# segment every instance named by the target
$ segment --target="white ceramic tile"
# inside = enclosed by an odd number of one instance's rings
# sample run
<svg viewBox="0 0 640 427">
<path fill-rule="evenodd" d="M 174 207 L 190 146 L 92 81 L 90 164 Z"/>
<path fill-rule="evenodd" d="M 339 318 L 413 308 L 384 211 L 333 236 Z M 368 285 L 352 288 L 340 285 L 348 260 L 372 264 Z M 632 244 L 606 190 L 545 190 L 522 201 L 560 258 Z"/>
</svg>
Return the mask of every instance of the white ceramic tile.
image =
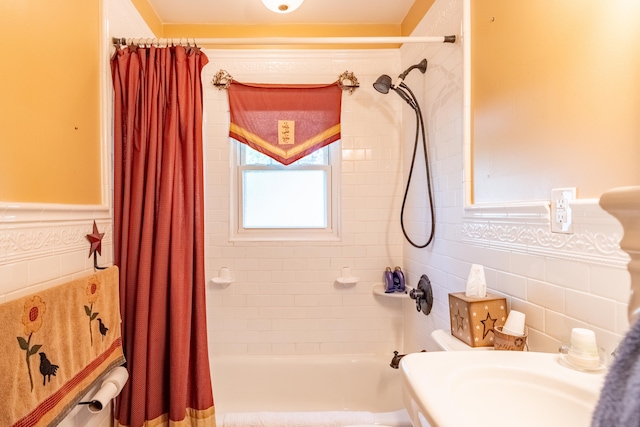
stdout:
<svg viewBox="0 0 640 427">
<path fill-rule="evenodd" d="M 530 351 L 544 352 L 551 353 L 557 353 L 562 343 L 562 342 L 536 330 L 529 330 L 529 333 L 527 343 Z"/>
<path fill-rule="evenodd" d="M 28 268 L 28 281 L 30 285 L 41 283 L 45 281 L 51 280 L 61 276 L 60 256 L 56 255 L 52 256 L 49 256 L 33 260 L 27 262 Z"/>
<path fill-rule="evenodd" d="M 573 328 L 589 328 L 589 325 L 585 322 L 580 321 L 550 310 L 545 310 L 545 329 L 544 333 L 557 340 L 564 343 L 569 342 L 570 335 Z"/>
<path fill-rule="evenodd" d="M 617 315 L 616 328 L 614 332 L 620 334 L 626 334 L 629 328 L 628 303 L 617 303 L 616 310 Z"/>
<path fill-rule="evenodd" d="M 543 280 L 545 276 L 545 258 L 538 256 L 527 255 L 516 253 L 511 253 L 511 263 L 510 272 L 530 278 Z"/>
<path fill-rule="evenodd" d="M 309 355 L 318 354 L 320 351 L 320 343 L 316 342 L 314 343 L 296 343 L 295 346 L 295 354 L 304 354 Z"/>
<path fill-rule="evenodd" d="M 496 275 L 496 280 L 497 290 L 522 300 L 526 299 L 526 287 L 527 281 L 525 277 L 512 274 L 501 271 L 498 271 Z"/>
<path fill-rule="evenodd" d="M 222 297 L 221 304 L 224 306 L 239 307 L 243 307 L 247 305 L 247 297 L 244 295 L 237 295 L 229 294 L 231 295 L 226 295 Z"/>
<path fill-rule="evenodd" d="M 627 303 L 629 299 L 631 286 L 630 274 L 626 269 L 618 267 L 609 267 L 597 265 L 591 265 L 590 289 L 591 293 L 623 303 Z"/>
<path fill-rule="evenodd" d="M 565 309 L 565 290 L 561 287 L 536 280 L 528 279 L 527 284 L 527 301 L 532 303 L 558 312 L 563 313 Z"/>
<path fill-rule="evenodd" d="M 22 289 L 28 285 L 28 266 L 27 262 L 18 262 L 16 263 L 6 264 L 0 266 L 0 294 L 7 294 Z"/>
<path fill-rule="evenodd" d="M 545 311 L 543 307 L 536 305 L 530 303 L 516 298 L 511 298 L 511 309 L 514 310 L 519 311 L 525 314 L 525 323 L 528 328 L 532 328 L 541 331 L 545 331 L 545 322 L 544 324 L 545 316 L 544 317 Z"/>
<path fill-rule="evenodd" d="M 611 300 L 589 294 L 568 289 L 566 291 L 565 314 L 576 319 L 597 327 L 611 331 L 615 331 L 618 319 L 616 309 L 617 303 Z"/>
<path fill-rule="evenodd" d="M 281 355 L 287 355 L 296 354 L 296 344 L 294 343 L 272 343 L 271 346 L 271 350 L 272 354 Z"/>
<path fill-rule="evenodd" d="M 248 343 L 247 346 L 247 352 L 248 354 L 257 355 L 267 355 L 272 353 L 272 344 L 270 343 Z"/>
<path fill-rule="evenodd" d="M 546 261 L 546 282 L 581 291 L 589 291 L 589 264 L 567 260 L 561 260 L 549 257 Z"/>
<path fill-rule="evenodd" d="M 620 343 L 623 337 L 623 335 L 618 334 L 605 330 L 595 327 L 590 328 L 595 331 L 597 345 L 605 351 L 604 355 L 607 359 L 607 362 L 612 362 L 613 360 L 612 354 L 616 349 Z"/>
</svg>

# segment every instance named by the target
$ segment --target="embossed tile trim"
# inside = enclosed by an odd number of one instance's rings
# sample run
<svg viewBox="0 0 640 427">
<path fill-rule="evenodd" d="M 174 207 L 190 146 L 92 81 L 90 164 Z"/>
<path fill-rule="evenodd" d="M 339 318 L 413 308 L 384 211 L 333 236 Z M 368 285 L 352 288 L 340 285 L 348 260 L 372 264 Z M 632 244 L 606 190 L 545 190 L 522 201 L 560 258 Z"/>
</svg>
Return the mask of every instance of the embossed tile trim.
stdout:
<svg viewBox="0 0 640 427">
<path fill-rule="evenodd" d="M 110 210 L 107 206 L 97 205 L 18 204 L 13 204 L 5 203 L 0 205 L 0 265 L 44 257 L 51 255 L 71 252 L 84 249 L 87 245 L 86 234 L 90 233 L 94 219 L 100 231 L 105 233 L 103 241 L 104 246 L 110 244 L 112 239 Z"/>
<path fill-rule="evenodd" d="M 550 233 L 548 206 L 544 203 L 519 204 L 499 206 L 472 207 L 466 210 L 461 230 L 463 242 L 488 248 L 574 260 L 579 260 L 604 265 L 625 267 L 629 260 L 628 255 L 620 249 L 619 243 L 622 237 L 622 229 L 618 222 L 600 208 L 594 199 L 577 203 L 572 207 L 574 232 L 570 234 Z"/>
</svg>

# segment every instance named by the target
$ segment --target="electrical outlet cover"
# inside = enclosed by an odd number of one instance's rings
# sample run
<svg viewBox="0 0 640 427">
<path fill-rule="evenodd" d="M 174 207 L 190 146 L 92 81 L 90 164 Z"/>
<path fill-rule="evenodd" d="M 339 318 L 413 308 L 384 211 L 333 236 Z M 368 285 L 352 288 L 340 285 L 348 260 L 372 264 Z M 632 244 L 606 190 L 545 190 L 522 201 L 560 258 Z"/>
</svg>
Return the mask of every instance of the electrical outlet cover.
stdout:
<svg viewBox="0 0 640 427">
<path fill-rule="evenodd" d="M 576 188 L 565 188 L 551 189 L 550 218 L 551 232 L 559 233 L 572 234 L 572 226 L 571 203 L 576 197 Z"/>
</svg>

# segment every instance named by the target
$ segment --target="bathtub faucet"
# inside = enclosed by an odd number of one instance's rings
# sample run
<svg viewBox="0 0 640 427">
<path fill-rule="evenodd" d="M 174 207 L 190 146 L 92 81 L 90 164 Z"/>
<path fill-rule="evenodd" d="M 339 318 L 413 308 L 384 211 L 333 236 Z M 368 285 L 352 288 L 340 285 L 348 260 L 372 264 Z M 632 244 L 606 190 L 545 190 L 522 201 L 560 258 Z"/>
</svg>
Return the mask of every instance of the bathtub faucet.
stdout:
<svg viewBox="0 0 640 427">
<path fill-rule="evenodd" d="M 401 355 L 398 354 L 398 351 L 394 351 L 394 355 L 389 366 L 395 369 L 398 369 L 399 367 L 400 360 L 405 356 L 405 354 Z"/>
<path fill-rule="evenodd" d="M 398 369 L 399 368 L 399 364 L 401 360 L 407 354 L 399 354 L 398 351 L 394 351 L 394 355 L 391 361 L 390 366 L 391 367 L 394 369 Z M 426 350 L 422 350 L 421 352 L 426 352 Z"/>
</svg>

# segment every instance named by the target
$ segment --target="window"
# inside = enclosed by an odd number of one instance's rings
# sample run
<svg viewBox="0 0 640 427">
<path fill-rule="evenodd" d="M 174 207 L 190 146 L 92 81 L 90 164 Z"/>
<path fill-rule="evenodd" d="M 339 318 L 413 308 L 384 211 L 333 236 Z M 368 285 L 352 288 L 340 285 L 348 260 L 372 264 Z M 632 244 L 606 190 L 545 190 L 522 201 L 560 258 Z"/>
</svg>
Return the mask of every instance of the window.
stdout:
<svg viewBox="0 0 640 427">
<path fill-rule="evenodd" d="M 340 142 L 338 141 L 314 152 L 290 165 L 285 166 L 246 145 L 231 139 L 232 143 L 236 145 L 234 162 L 231 219 L 231 240 L 338 240 L 338 227 Z"/>
</svg>

